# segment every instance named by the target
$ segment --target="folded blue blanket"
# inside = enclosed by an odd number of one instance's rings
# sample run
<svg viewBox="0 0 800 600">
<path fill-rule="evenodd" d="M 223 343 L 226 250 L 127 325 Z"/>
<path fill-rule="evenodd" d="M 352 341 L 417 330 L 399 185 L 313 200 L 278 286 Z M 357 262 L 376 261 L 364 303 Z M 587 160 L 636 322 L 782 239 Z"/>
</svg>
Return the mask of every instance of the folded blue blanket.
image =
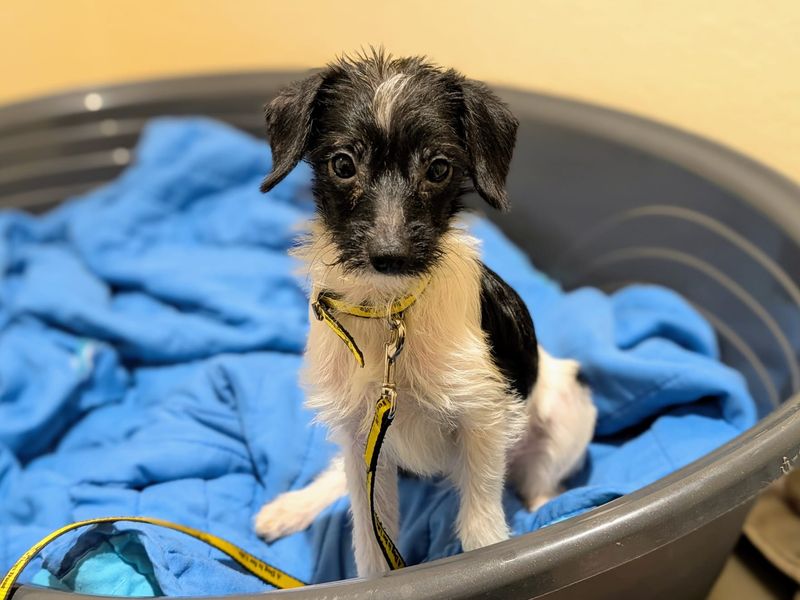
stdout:
<svg viewBox="0 0 800 600">
<path fill-rule="evenodd" d="M 300 167 L 266 197 L 258 192 L 259 179 L 270 169 L 267 145 L 220 124 L 200 119 L 163 119 L 148 126 L 131 167 L 113 183 L 38 218 L 15 212 L 0 213 L 0 572 L 45 533 L 74 520 L 107 515 L 154 515 L 215 533 L 300 578 L 320 582 L 354 576 L 346 498 L 336 503 L 308 530 L 267 545 L 254 534 L 251 519 L 263 502 L 313 479 L 335 451 L 304 406 L 296 379 L 307 329 L 307 298 L 287 252 L 298 224 L 312 213 L 308 169 Z M 566 293 L 540 272 L 486 220 L 472 218 L 468 225 L 483 242 L 484 261 L 515 287 L 531 308 L 542 344 L 553 354 L 580 360 L 593 389 L 600 419 L 585 468 L 569 481 L 569 491 L 530 514 L 510 491 L 506 495 L 506 515 L 515 534 L 531 531 L 589 509 L 652 482 L 719 446 L 755 422 L 755 410 L 742 377 L 719 362 L 713 330 L 684 300 L 666 289 L 637 285 L 608 296 L 592 288 Z M 88 593 L 132 595 L 198 595 L 261 591 L 267 587 L 211 548 L 173 531 L 122 523 L 69 534 L 49 547 L 24 576 L 39 583 Z M 456 495 L 442 482 L 401 479 L 401 551 L 411 564 L 459 552 L 453 529 Z"/>
</svg>

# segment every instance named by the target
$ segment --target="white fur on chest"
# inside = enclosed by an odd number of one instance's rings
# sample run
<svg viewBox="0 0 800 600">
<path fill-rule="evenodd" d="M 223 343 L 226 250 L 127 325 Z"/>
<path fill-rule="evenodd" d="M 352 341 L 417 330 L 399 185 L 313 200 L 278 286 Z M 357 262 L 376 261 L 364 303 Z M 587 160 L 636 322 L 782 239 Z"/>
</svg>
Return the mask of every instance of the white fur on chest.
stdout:
<svg viewBox="0 0 800 600">
<path fill-rule="evenodd" d="M 455 457 L 458 429 L 469 415 L 472 423 L 476 411 L 494 414 L 502 407 L 519 403 L 509 402 L 506 383 L 490 359 L 487 344 L 480 320 L 480 265 L 472 239 L 460 232 L 452 234 L 449 243 L 457 246 L 433 272 L 429 285 L 404 316 L 407 333 L 405 346 L 396 363 L 398 406 L 395 422 L 386 438 L 384 450 L 396 463 L 422 476 L 449 471 Z M 344 343 L 322 322 L 316 320 L 312 313 L 304 376 L 309 395 L 308 406 L 318 411 L 320 420 L 330 426 L 335 436 L 352 443 L 352 435 L 365 439 L 383 378 L 384 345 L 390 333 L 385 320 L 336 315 L 364 352 L 365 368 L 360 368 Z M 365 290 L 350 289 L 342 279 L 328 283 L 338 293 L 358 302 Z"/>
</svg>

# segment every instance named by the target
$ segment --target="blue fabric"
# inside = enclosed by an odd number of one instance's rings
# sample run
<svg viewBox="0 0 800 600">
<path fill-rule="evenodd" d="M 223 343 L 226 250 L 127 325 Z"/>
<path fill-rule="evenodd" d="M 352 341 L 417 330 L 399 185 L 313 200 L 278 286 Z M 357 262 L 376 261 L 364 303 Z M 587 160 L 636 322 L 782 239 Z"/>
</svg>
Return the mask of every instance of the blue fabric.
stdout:
<svg viewBox="0 0 800 600">
<path fill-rule="evenodd" d="M 199 119 L 164 119 L 148 126 L 132 165 L 115 182 L 38 218 L 15 212 L 0 213 L 0 571 L 45 533 L 74 520 L 107 515 L 146 515 L 162 517 L 217 534 L 302 579 L 317 582 L 354 576 L 346 498 L 336 503 L 308 530 L 268 545 L 256 537 L 250 521 L 261 504 L 283 491 L 302 486 L 324 467 L 333 451 L 321 426 L 312 424 L 296 381 L 307 328 L 306 295 L 287 252 L 299 223 L 311 213 L 308 169 L 301 166 L 265 198 L 257 187 L 270 162 L 266 145 L 222 125 Z M 569 490 L 531 515 L 509 491 L 506 496 L 507 517 L 517 535 L 567 518 L 650 483 L 717 447 L 754 423 L 755 410 L 741 376 L 719 363 L 715 336 L 707 323 L 675 293 L 656 287 L 634 286 L 609 296 L 591 288 L 564 293 L 485 220 L 474 218 L 469 225 L 482 240 L 486 262 L 519 291 L 531 308 L 542 343 L 552 354 L 579 358 L 592 385 L 599 412 L 597 434 L 584 469 L 571 480 Z M 266 586 L 208 547 L 181 534 L 141 525 L 120 523 L 69 534 L 51 545 L 24 578 L 89 593 L 199 595 L 262 591 Z M 411 564 L 459 552 L 452 528 L 456 506 L 455 493 L 440 482 L 401 479 L 401 550 Z"/>
<path fill-rule="evenodd" d="M 153 574 L 153 565 L 143 545 L 135 534 L 123 533 L 112 535 L 99 528 L 74 547 L 81 552 L 80 560 L 73 560 L 74 566 L 59 577 L 45 569 L 41 569 L 32 579 L 33 584 L 68 591 L 91 594 L 101 590 L 109 596 L 146 597 L 163 594 Z"/>
</svg>

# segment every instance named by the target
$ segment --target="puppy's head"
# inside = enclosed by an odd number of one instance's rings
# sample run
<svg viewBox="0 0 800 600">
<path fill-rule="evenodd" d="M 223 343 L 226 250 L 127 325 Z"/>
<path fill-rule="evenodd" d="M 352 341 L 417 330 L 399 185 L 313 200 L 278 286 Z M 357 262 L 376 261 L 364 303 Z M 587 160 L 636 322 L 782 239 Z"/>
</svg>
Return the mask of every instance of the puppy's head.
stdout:
<svg viewBox="0 0 800 600">
<path fill-rule="evenodd" d="M 505 186 L 518 123 L 508 109 L 485 85 L 465 78 L 453 70 L 442 70 L 418 58 L 393 59 L 378 51 L 369 56 L 341 60 L 285 89 L 266 108 L 267 133 L 273 151 L 273 169 L 261 186 L 265 193 L 282 180 L 300 160 L 306 158 L 314 170 L 314 193 L 321 222 L 337 251 L 337 261 L 345 270 L 391 276 L 413 276 L 428 272 L 442 254 L 441 240 L 455 214 L 461 209 L 460 196 L 473 189 L 495 209 L 508 208 Z"/>
</svg>

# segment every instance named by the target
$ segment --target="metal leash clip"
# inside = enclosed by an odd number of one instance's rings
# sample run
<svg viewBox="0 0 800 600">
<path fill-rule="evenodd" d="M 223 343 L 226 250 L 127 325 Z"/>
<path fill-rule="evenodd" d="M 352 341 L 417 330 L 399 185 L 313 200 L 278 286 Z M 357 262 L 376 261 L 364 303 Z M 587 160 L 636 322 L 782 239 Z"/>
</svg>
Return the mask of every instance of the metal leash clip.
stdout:
<svg viewBox="0 0 800 600">
<path fill-rule="evenodd" d="M 397 358 L 403 349 L 405 340 L 405 326 L 401 314 L 390 316 L 388 320 L 391 333 L 390 338 L 385 345 L 384 375 L 381 390 L 381 399 L 385 399 L 389 401 L 390 405 L 390 410 L 387 416 L 391 419 L 395 416 L 397 394 L 395 380 L 395 363 Z"/>
</svg>

